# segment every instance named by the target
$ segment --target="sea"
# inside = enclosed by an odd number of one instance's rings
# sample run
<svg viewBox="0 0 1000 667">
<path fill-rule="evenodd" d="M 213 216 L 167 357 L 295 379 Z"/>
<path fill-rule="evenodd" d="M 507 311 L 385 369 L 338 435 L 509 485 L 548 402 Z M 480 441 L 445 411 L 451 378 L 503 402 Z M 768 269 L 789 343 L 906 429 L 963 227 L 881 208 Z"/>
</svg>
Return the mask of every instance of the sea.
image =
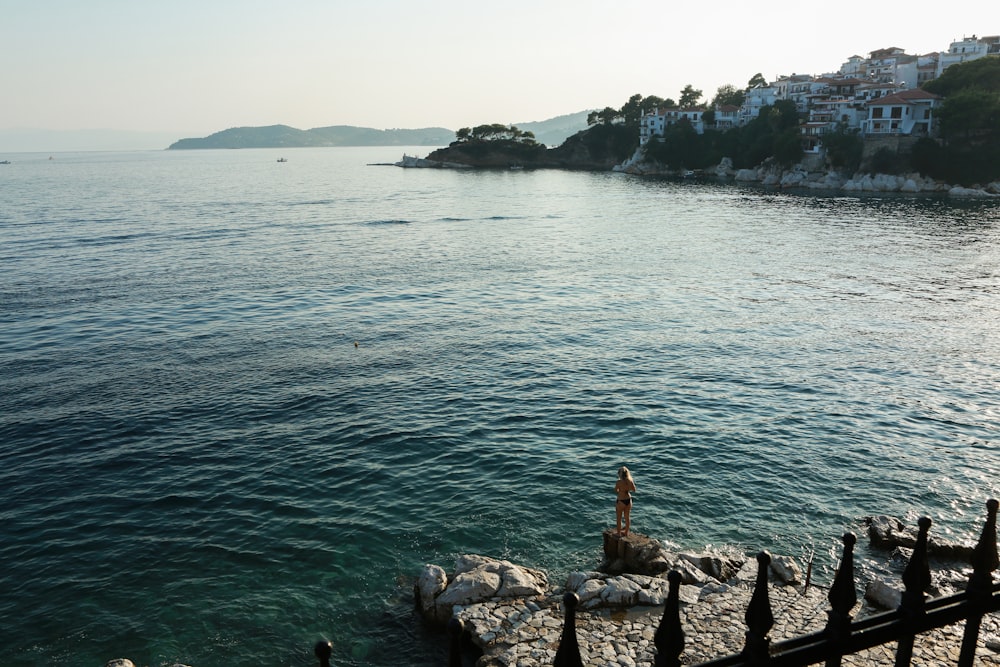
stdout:
<svg viewBox="0 0 1000 667">
<path fill-rule="evenodd" d="M 925 195 L 787 192 L 729 183 L 573 171 L 401 169 L 388 165 L 420 147 L 13 154 L 0 177 L 0 665 L 101 665 L 123 656 L 142 666 L 315 665 L 314 643 L 332 641 L 334 665 L 444 665 L 447 640 L 414 613 L 412 588 L 425 563 L 452 569 L 456 556 L 472 552 L 545 570 L 554 584 L 601 563 L 602 531 L 613 526 L 616 470 L 627 464 L 637 483 L 631 527 L 677 550 L 768 551 L 814 561 L 815 582 L 830 582 L 845 531 L 864 536 L 863 517 L 888 513 L 909 523 L 926 514 L 940 539 L 975 540 L 988 498 L 1000 496 L 1000 201 Z M 878 571 L 887 555 L 862 549 L 862 571 Z"/>
</svg>

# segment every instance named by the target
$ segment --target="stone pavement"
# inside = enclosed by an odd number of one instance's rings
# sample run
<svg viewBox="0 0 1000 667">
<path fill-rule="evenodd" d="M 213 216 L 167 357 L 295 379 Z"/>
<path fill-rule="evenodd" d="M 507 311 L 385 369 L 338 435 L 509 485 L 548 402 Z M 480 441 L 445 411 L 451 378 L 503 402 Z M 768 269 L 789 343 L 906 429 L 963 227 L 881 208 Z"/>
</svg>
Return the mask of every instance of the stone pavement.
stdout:
<svg viewBox="0 0 1000 667">
<path fill-rule="evenodd" d="M 456 613 L 485 654 L 477 663 L 477 667 L 539 667 L 552 664 L 562 631 L 563 615 L 559 603 L 547 601 L 506 600 L 469 605 Z M 662 614 L 662 607 L 633 607 L 629 611 L 577 611 L 577 635 L 584 665 L 588 667 L 652 667 L 655 652 L 653 638 Z M 704 596 L 696 602 L 681 605 L 681 620 L 685 635 L 685 648 L 680 660 L 685 664 L 693 664 L 738 652 L 742 649 L 745 629 L 744 614 L 752 592 L 750 586 L 739 586 Z M 812 587 L 803 595 L 800 587 L 772 585 L 769 591 L 775 624 L 771 632 L 772 643 L 819 630 L 825 626 L 829 606 L 825 590 Z M 912 665 L 935 667 L 956 664 L 963 628 L 961 623 L 916 637 Z M 983 619 L 976 664 L 986 667 L 1000 664 L 1000 615 L 995 614 Z M 844 658 L 843 665 L 852 667 L 893 666 L 895 645 L 889 644 Z"/>
</svg>

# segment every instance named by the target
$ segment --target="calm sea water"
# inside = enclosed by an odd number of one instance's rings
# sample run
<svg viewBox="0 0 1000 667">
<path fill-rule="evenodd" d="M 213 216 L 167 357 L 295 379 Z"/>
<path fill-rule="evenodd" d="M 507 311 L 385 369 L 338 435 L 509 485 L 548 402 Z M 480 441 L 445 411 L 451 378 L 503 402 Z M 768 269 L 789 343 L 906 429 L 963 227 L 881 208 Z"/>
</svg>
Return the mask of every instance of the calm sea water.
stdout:
<svg viewBox="0 0 1000 667">
<path fill-rule="evenodd" d="M 336 665 L 443 665 L 441 640 L 414 621 L 409 588 L 425 562 L 449 567 L 459 553 L 476 552 L 548 569 L 555 579 L 599 562 L 602 529 L 612 524 L 615 469 L 627 463 L 638 482 L 633 528 L 687 549 L 712 545 L 799 555 L 815 549 L 819 571 L 831 566 L 839 535 L 866 514 L 931 515 L 938 534 L 966 537 L 979 529 L 985 499 L 1000 493 L 1000 203 L 929 198 L 792 195 L 720 185 L 652 181 L 614 174 L 405 170 L 368 164 L 399 159 L 400 149 L 301 149 L 284 153 L 262 150 L 19 155 L 0 176 L 0 665 L 97 665 L 124 655 L 143 665 L 312 665 L 311 646 L 322 636 L 334 641 Z"/>
</svg>

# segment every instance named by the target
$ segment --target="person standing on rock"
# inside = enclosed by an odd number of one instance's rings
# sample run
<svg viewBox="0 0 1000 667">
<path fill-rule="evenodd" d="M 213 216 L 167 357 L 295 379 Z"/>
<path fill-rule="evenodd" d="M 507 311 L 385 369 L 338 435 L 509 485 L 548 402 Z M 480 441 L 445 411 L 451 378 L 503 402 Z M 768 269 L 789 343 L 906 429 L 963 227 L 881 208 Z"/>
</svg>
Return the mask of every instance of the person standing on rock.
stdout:
<svg viewBox="0 0 1000 667">
<path fill-rule="evenodd" d="M 628 468 L 623 465 L 618 471 L 618 480 L 615 485 L 615 492 L 617 496 L 616 503 L 616 535 L 622 535 L 622 524 L 624 518 L 624 535 L 628 537 L 630 528 L 630 514 L 632 503 L 631 492 L 636 490 L 635 484 Z"/>
</svg>

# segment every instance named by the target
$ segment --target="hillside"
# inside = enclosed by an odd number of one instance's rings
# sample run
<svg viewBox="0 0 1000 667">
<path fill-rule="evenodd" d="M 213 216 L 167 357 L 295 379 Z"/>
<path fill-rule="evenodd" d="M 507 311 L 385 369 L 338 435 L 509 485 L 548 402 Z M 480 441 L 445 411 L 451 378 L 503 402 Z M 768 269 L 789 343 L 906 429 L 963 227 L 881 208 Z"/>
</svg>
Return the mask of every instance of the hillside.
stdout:
<svg viewBox="0 0 1000 667">
<path fill-rule="evenodd" d="M 275 148 L 355 146 L 446 146 L 455 139 L 455 131 L 439 127 L 416 129 L 396 129 L 380 130 L 371 128 L 341 125 L 302 130 L 285 125 L 274 125 L 262 127 L 238 127 L 220 131 L 203 138 L 184 138 L 173 143 L 167 148 L 172 150 L 193 149 Z M 518 123 L 520 129 L 533 132 L 537 141 L 551 147 L 560 145 L 569 137 L 587 128 L 587 110 L 542 121 Z"/>
<path fill-rule="evenodd" d="M 444 128 L 400 129 L 382 130 L 350 126 L 332 126 L 302 130 L 283 125 L 261 127 L 243 127 L 226 129 L 203 138 L 184 138 L 168 146 L 169 150 L 200 149 L 275 148 L 357 146 L 436 146 L 447 145 L 454 137 L 454 132 Z"/>
</svg>

